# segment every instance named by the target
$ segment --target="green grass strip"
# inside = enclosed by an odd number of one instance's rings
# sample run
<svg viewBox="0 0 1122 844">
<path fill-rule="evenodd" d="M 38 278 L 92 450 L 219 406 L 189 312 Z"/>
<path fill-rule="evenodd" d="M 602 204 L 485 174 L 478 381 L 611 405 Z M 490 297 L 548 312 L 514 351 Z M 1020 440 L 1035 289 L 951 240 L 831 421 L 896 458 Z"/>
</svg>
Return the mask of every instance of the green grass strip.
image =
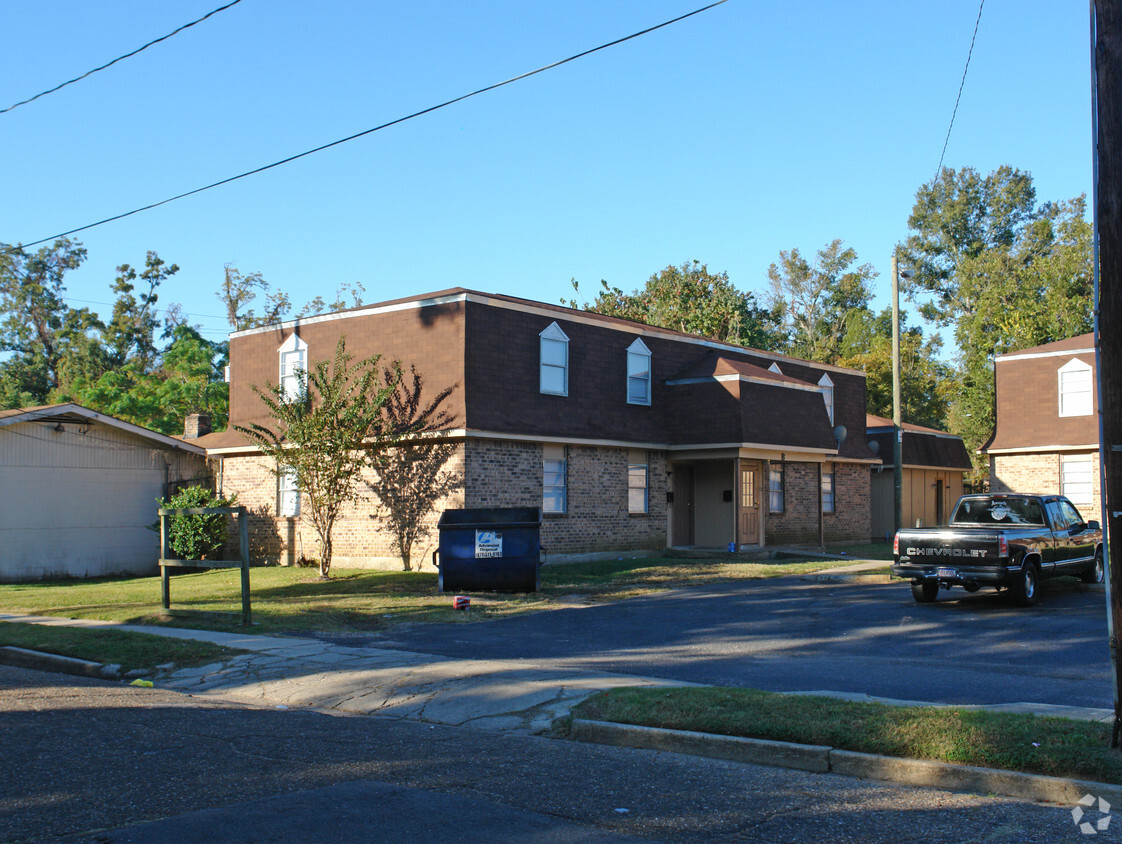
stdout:
<svg viewBox="0 0 1122 844">
<path fill-rule="evenodd" d="M 0 645 L 18 647 L 108 664 L 119 664 L 124 672 L 136 669 L 154 670 L 159 664 L 174 663 L 179 668 L 224 661 L 244 651 L 205 642 L 175 639 L 155 635 L 114 630 L 48 626 L 37 624 L 0 622 Z"/>
<path fill-rule="evenodd" d="M 701 688 L 621 688 L 600 693 L 576 707 L 573 718 L 828 746 L 846 750 L 1122 784 L 1122 754 L 1109 748 L 1110 725 L 1095 722 L 952 707 L 912 707 L 848 701 L 828 697 L 780 694 L 750 689 L 705 687 Z"/>
</svg>

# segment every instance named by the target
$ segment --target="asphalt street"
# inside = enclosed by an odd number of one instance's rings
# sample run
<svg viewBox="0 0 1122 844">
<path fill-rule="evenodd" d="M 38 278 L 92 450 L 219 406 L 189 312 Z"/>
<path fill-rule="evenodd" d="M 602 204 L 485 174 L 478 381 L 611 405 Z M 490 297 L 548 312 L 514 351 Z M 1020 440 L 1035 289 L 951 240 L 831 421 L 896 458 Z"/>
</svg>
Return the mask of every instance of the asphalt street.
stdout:
<svg viewBox="0 0 1122 844">
<path fill-rule="evenodd" d="M 581 744 L 567 740 L 375 717 L 340 717 L 312 711 L 253 707 L 205 700 L 157 688 L 147 689 L 0 666 L 0 719 L 4 764 L 0 766 L 0 840 L 91 842 L 317 841 L 444 842 L 451 840 L 509 842 L 719 841 L 852 842 L 1086 841 L 1072 821 L 1071 806 L 1041 806 L 1004 798 L 959 794 L 657 752 Z M 1099 841 L 1120 840 L 1118 828 L 1097 835 Z"/>
<path fill-rule="evenodd" d="M 1044 583 L 1042 603 L 1032 608 L 1014 608 L 1004 595 L 989 591 L 969 595 L 960 589 L 941 594 L 936 604 L 915 604 L 906 583 L 822 583 L 786 578 L 682 588 L 646 597 L 471 624 L 403 624 L 379 634 L 336 641 L 402 649 L 457 658 L 549 660 L 552 664 L 715 685 L 752 687 L 778 691 L 825 691 L 864 694 L 895 699 L 960 704 L 1036 703 L 1103 708 L 1113 707 L 1103 590 L 1085 589 L 1070 577 Z"/>
</svg>

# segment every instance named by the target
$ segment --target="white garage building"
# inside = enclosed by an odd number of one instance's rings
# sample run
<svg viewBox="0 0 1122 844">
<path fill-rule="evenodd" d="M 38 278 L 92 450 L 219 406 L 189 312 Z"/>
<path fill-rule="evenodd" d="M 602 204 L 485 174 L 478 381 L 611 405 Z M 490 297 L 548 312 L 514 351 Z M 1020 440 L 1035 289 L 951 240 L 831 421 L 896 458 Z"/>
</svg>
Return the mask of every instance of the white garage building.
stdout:
<svg viewBox="0 0 1122 844">
<path fill-rule="evenodd" d="M 0 581 L 9 582 L 52 578 L 157 573 L 159 535 L 147 527 L 156 521 L 157 500 L 182 483 L 206 477 L 205 449 L 71 403 L 0 411 Z"/>
</svg>

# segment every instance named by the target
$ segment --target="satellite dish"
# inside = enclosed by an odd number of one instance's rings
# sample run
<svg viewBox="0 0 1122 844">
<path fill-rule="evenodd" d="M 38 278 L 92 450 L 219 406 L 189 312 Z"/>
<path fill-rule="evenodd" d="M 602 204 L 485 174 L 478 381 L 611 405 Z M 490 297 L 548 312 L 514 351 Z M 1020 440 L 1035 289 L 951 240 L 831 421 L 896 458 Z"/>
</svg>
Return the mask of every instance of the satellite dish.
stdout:
<svg viewBox="0 0 1122 844">
<path fill-rule="evenodd" d="M 869 449 L 874 455 L 879 454 L 879 441 L 874 440 L 867 443 Z"/>
<path fill-rule="evenodd" d="M 839 446 L 845 441 L 848 433 L 847 428 L 843 425 L 838 425 L 832 430 Z"/>
</svg>

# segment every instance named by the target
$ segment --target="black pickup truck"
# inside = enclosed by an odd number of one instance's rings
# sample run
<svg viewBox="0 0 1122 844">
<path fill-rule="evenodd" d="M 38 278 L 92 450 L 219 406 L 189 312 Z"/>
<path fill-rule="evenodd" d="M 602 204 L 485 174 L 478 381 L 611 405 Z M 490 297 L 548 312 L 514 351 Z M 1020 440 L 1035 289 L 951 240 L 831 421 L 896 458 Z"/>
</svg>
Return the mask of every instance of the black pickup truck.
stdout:
<svg viewBox="0 0 1122 844">
<path fill-rule="evenodd" d="M 1067 498 L 1055 495 L 988 494 L 963 496 L 957 503 L 946 527 L 906 529 L 897 532 L 894 541 L 893 574 L 911 580 L 912 595 L 917 602 L 934 602 L 941 586 L 946 589 L 958 584 L 971 593 L 984 586 L 1008 590 L 1014 603 L 1023 607 L 1036 603 L 1039 579 L 1062 575 L 1076 575 L 1089 584 L 1103 581 L 1103 534 L 1098 521 L 1085 521 Z"/>
</svg>

